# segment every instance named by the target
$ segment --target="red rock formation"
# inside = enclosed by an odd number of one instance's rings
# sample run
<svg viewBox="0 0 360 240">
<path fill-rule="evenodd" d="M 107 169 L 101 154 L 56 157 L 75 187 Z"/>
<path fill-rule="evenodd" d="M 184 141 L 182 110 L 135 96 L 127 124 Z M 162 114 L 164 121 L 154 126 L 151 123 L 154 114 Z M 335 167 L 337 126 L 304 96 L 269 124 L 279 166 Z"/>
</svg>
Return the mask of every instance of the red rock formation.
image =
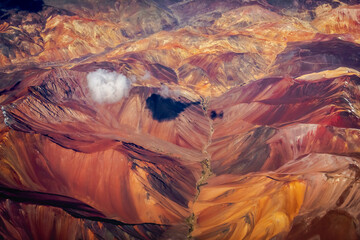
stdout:
<svg viewBox="0 0 360 240">
<path fill-rule="evenodd" d="M 47 1 L 38 8 L 24 9 L 17 2 L 0 5 L 0 102 L 3 113 L 0 120 L 0 236 L 5 239 L 315 239 L 356 239 L 360 238 L 359 177 L 360 128 L 359 17 L 359 6 L 352 1 L 201 1 L 145 0 L 123 1 L 105 1 L 100 5 L 95 1 Z M 121 98 L 108 102 L 91 97 L 94 90 L 104 94 L 116 94 L 116 87 L 123 80 L 132 85 Z M 110 75 L 98 77 L 95 88 L 89 85 L 89 73 L 99 69 Z"/>
</svg>

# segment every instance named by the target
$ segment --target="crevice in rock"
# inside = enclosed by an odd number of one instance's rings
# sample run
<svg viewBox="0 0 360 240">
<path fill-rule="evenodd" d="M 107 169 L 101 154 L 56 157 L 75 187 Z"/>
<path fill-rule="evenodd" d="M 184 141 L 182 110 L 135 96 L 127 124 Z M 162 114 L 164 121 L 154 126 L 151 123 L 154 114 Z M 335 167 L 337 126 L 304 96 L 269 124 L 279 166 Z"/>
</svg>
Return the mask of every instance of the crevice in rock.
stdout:
<svg viewBox="0 0 360 240">
<path fill-rule="evenodd" d="M 202 166 L 202 170 L 201 175 L 199 179 L 196 184 L 196 194 L 194 198 L 193 205 L 197 201 L 201 191 L 202 186 L 207 184 L 207 181 L 209 177 L 214 173 L 212 173 L 211 164 L 211 156 L 207 151 L 212 142 L 212 135 L 214 131 L 213 126 L 213 121 L 209 116 L 208 112 L 208 108 L 209 98 L 202 98 L 201 104 L 204 114 L 204 115 L 208 120 L 210 124 L 209 131 L 209 138 L 202 151 L 206 156 L 206 158 L 201 162 Z M 186 221 L 189 227 L 188 234 L 188 239 L 193 239 L 192 234 L 194 227 L 196 223 L 196 217 L 193 211 L 190 216 L 186 219 Z"/>
</svg>

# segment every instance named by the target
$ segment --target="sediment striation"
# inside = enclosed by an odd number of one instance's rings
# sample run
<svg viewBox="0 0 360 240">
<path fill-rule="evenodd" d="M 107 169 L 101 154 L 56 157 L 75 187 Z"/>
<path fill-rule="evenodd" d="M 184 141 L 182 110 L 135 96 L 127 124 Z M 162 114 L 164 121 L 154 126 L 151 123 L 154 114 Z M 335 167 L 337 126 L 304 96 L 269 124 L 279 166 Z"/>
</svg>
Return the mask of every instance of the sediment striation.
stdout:
<svg viewBox="0 0 360 240">
<path fill-rule="evenodd" d="M 6 239 L 360 239 L 360 130 L 360 5 L 355 1 L 204 1 L 146 0 L 118 1 L 108 0 L 99 5 L 97 1 L 60 1 L 46 0 L 31 7 L 7 2 L 0 6 L 0 102 L 2 113 L 0 117 L 0 237 Z M 121 99 L 113 102 L 98 102 L 90 93 L 97 90 L 99 94 L 115 94 L 122 80 L 129 84 Z M 108 75 L 99 78 L 97 87 L 90 89 L 88 74 L 102 68 Z"/>
</svg>

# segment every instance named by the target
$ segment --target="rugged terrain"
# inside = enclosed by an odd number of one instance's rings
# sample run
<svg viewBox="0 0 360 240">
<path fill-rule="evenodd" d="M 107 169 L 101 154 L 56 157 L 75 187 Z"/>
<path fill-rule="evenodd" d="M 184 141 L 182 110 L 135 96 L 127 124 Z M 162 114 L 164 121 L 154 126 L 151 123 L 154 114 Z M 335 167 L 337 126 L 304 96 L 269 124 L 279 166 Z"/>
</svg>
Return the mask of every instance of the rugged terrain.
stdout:
<svg viewBox="0 0 360 240">
<path fill-rule="evenodd" d="M 0 236 L 4 239 L 360 239 L 360 3 L 356 1 L 333 1 L 227 0 L 223 1 L 189 0 L 136 0 L 116 1 L 44 0 L 25 6 L 19 1 L 0 3 L 0 102 L 2 113 L 0 121 Z M 116 91 L 103 86 L 91 87 L 89 74 L 99 69 L 104 73 L 116 72 L 127 87 L 119 98 L 109 99 Z M 110 93 L 94 97 L 96 89 Z"/>
</svg>

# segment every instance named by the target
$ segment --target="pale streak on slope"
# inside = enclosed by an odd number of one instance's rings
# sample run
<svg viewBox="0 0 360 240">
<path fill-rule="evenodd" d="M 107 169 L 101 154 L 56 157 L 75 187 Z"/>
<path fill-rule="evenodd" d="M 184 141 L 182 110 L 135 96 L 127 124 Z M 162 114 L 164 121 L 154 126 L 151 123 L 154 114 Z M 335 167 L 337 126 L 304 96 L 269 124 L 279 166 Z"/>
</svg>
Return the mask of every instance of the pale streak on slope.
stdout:
<svg viewBox="0 0 360 240">
<path fill-rule="evenodd" d="M 332 70 L 327 70 L 319 72 L 307 74 L 297 77 L 296 80 L 304 80 L 313 81 L 318 80 L 324 78 L 328 79 L 343 76 L 350 76 L 355 75 L 359 77 L 360 77 L 360 72 L 354 69 L 345 67 L 339 67 L 339 68 Z"/>
</svg>

